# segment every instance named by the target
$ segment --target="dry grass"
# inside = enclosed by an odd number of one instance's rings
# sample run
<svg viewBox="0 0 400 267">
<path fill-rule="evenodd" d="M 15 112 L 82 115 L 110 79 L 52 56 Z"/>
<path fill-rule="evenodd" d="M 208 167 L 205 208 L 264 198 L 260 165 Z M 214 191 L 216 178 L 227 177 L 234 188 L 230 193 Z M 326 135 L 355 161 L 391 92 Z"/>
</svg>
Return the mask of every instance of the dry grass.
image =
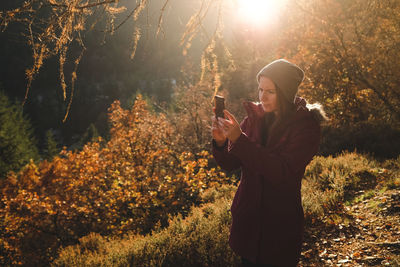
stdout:
<svg viewBox="0 0 400 267">
<path fill-rule="evenodd" d="M 172 217 L 167 228 L 154 230 L 152 234 L 145 236 L 127 234 L 124 239 L 105 238 L 95 233 L 81 239 L 78 245 L 68 247 L 62 250 L 58 258 L 52 265 L 57 266 L 178 266 L 233 266 L 239 260 L 228 247 L 229 226 L 231 218 L 229 210 L 234 186 L 224 186 L 218 189 L 212 189 L 205 193 L 205 198 L 216 200 L 212 203 L 207 203 L 199 207 L 194 207 L 189 215 L 184 219 L 180 216 Z"/>
</svg>

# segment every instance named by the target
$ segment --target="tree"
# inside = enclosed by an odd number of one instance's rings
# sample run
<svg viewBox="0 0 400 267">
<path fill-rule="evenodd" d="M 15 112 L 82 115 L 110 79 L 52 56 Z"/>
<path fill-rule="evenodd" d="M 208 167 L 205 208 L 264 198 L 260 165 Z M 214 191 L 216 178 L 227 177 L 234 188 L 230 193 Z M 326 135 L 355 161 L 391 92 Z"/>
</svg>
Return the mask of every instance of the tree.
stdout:
<svg viewBox="0 0 400 267">
<path fill-rule="evenodd" d="M 47 160 L 50 160 L 56 155 L 61 151 L 57 148 L 57 143 L 54 137 L 53 131 L 52 130 L 48 130 L 46 133 L 46 145 L 44 153 Z"/>
<path fill-rule="evenodd" d="M 331 123 L 348 125 L 360 121 L 375 120 L 400 123 L 400 70 L 397 65 L 400 60 L 400 26 L 399 22 L 400 2 L 392 0 L 387 1 L 335 0 L 320 1 L 310 0 L 292 1 L 288 16 L 290 25 L 281 39 L 280 53 L 290 57 L 304 68 L 307 75 L 301 91 L 311 98 L 322 102 L 333 119 Z"/>
<path fill-rule="evenodd" d="M 36 142 L 33 137 L 32 130 L 29 120 L 22 113 L 22 108 L 20 104 L 11 102 L 3 91 L 0 90 L 0 179 L 4 177 L 8 171 L 17 171 L 32 160 L 37 160 L 39 157 L 38 150 L 36 146 Z"/>
</svg>

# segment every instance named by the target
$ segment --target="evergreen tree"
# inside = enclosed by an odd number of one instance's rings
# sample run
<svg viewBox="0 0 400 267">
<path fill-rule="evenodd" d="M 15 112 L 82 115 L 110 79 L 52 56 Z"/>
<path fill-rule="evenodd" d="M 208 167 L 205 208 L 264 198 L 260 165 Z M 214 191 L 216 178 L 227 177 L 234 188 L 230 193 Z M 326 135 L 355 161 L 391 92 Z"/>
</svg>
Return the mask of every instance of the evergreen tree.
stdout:
<svg viewBox="0 0 400 267">
<path fill-rule="evenodd" d="M 51 160 L 54 156 L 58 154 L 60 150 L 58 149 L 56 139 L 55 141 L 54 135 L 52 130 L 48 130 L 46 133 L 46 140 L 45 157 L 46 159 Z"/>
<path fill-rule="evenodd" d="M 4 92 L 0 90 L 0 178 L 4 178 L 8 171 L 17 171 L 32 159 L 36 161 L 39 157 L 38 150 L 36 146 L 36 142 L 33 136 L 33 132 L 29 121 L 23 114 L 21 105 L 16 103 L 12 103 Z"/>
<path fill-rule="evenodd" d="M 89 142 L 91 142 L 96 141 L 99 136 L 100 136 L 97 129 L 93 123 L 91 123 L 80 140 L 79 142 L 80 146 L 81 147 L 82 147 Z"/>
</svg>

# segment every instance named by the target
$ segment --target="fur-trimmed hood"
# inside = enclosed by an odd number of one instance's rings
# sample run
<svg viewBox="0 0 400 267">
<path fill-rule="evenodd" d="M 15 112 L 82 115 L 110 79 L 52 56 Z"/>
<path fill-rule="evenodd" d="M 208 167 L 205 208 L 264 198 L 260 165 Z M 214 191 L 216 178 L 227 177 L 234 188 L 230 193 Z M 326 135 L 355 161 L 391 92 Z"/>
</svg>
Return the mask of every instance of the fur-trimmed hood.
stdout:
<svg viewBox="0 0 400 267">
<path fill-rule="evenodd" d="M 311 114 L 317 122 L 321 123 L 328 120 L 321 104 L 317 103 L 311 104 L 307 103 L 307 102 L 304 98 L 296 96 L 294 103 L 295 103 L 296 107 L 296 113 L 295 117 L 299 116 L 303 116 L 307 114 Z M 265 113 L 260 102 L 244 101 L 243 105 L 248 115 L 249 119 L 253 119 L 263 117 Z"/>
<path fill-rule="evenodd" d="M 307 103 L 305 99 L 300 97 L 296 97 L 295 99 L 295 103 L 299 108 L 299 106 L 304 107 L 309 111 L 312 115 L 320 124 L 323 122 L 328 120 L 321 104 L 317 102 L 313 104 L 311 104 Z"/>
</svg>

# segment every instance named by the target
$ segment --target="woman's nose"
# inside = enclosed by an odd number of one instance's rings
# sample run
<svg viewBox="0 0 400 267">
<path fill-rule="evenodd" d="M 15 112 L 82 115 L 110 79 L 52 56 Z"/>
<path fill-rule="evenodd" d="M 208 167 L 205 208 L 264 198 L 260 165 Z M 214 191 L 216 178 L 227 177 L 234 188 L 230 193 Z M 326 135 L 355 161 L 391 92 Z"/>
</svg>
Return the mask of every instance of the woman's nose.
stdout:
<svg viewBox="0 0 400 267">
<path fill-rule="evenodd" d="M 266 93 L 262 92 L 260 94 L 260 100 L 267 100 L 268 97 Z"/>
</svg>

